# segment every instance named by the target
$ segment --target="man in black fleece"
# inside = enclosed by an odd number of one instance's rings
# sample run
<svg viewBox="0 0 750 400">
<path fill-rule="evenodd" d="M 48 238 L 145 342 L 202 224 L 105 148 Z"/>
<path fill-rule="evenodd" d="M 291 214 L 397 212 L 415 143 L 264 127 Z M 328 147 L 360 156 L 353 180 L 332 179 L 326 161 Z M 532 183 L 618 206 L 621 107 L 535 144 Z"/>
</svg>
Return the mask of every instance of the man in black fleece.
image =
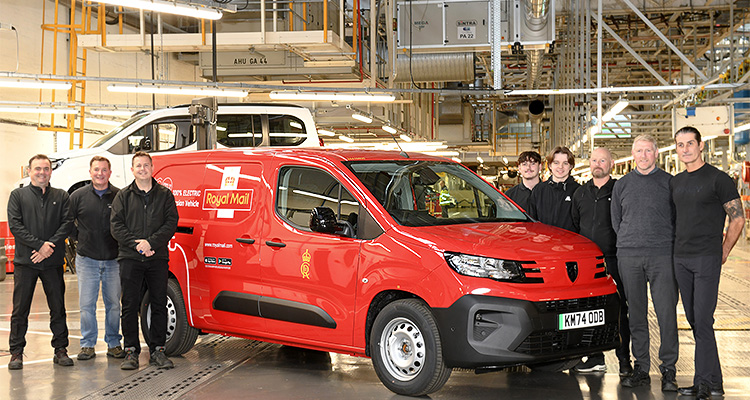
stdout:
<svg viewBox="0 0 750 400">
<path fill-rule="evenodd" d="M 616 234 L 612 226 L 610 209 L 612 192 L 616 180 L 610 175 L 615 163 L 611 153 L 607 148 L 597 148 L 592 153 L 589 161 L 592 179 L 576 190 L 573 197 L 572 212 L 573 221 L 577 232 L 596 243 L 604 254 L 607 270 L 616 282 L 621 301 L 620 313 L 619 317 L 621 345 L 615 350 L 619 361 L 619 370 L 620 376 L 628 376 L 632 371 L 630 360 L 630 336 L 627 304 L 617 264 Z M 579 372 L 602 372 L 607 370 L 604 360 L 604 354 L 600 352 L 589 356 L 587 360 L 576 365 L 575 370 Z"/>
<path fill-rule="evenodd" d="M 621 384 L 626 387 L 636 387 L 650 384 L 650 345 L 648 319 L 648 300 L 647 289 L 650 285 L 651 295 L 659 326 L 660 333 L 659 368 L 662 375 L 662 391 L 676 391 L 676 364 L 678 357 L 678 337 L 676 315 L 678 296 L 677 284 L 674 273 L 672 257 L 674 230 L 674 210 L 670 189 L 671 175 L 655 165 L 658 151 L 655 139 L 648 135 L 640 135 L 634 141 L 631 152 L 637 167 L 614 184 L 611 207 L 612 224 L 617 236 L 617 251 L 618 265 L 629 307 L 630 329 L 635 366 L 632 374 L 622 379 Z"/>
<path fill-rule="evenodd" d="M 153 166 L 150 154 L 143 152 L 136 152 L 133 157 L 131 169 L 135 178 L 134 182 L 119 191 L 113 202 L 110 224 L 113 237 L 118 241 L 120 270 L 122 289 L 122 330 L 126 355 L 120 369 L 130 370 L 139 368 L 140 343 L 138 325 L 141 289 L 144 284 L 148 290 L 151 313 L 148 343 L 150 351 L 150 364 L 160 369 L 167 369 L 175 367 L 164 353 L 165 349 L 167 323 L 166 306 L 169 268 L 168 264 L 169 258 L 168 243 L 176 231 L 178 220 L 178 212 L 173 194 L 169 189 L 161 185 L 152 177 Z"/>
<path fill-rule="evenodd" d="M 532 191 L 529 201 L 529 214 L 540 222 L 572 231 L 575 230 L 571 214 L 572 196 L 576 189 L 580 186 L 570 174 L 575 163 L 574 154 L 566 147 L 557 146 L 547 157 L 548 166 L 552 175 L 547 181 L 536 185 Z"/>
<path fill-rule="evenodd" d="M 70 366 L 74 364 L 66 349 L 69 343 L 65 304 L 65 283 L 63 277 L 63 268 L 66 238 L 72 230 L 73 220 L 69 210 L 69 195 L 65 190 L 49 187 L 52 170 L 50 159 L 46 155 L 38 154 L 30 159 L 28 169 L 30 185 L 12 190 L 8 202 L 8 224 L 16 242 L 14 266 L 13 310 L 11 317 L 9 342 L 11 358 L 7 369 L 14 370 L 23 369 L 23 351 L 26 344 L 25 336 L 28 326 L 28 318 L 37 280 L 41 280 L 50 310 L 50 327 L 53 335 L 51 343 L 54 349 L 53 363 L 64 366 Z"/>
</svg>

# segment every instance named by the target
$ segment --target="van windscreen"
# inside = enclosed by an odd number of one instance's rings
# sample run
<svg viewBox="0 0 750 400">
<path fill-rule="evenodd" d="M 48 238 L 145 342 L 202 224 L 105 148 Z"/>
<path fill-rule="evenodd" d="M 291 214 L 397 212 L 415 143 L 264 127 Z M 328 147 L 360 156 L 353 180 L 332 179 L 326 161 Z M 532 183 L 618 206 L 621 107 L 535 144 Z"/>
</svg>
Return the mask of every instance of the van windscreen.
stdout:
<svg viewBox="0 0 750 400">
<path fill-rule="evenodd" d="M 353 161 L 344 163 L 398 223 L 405 226 L 425 226 L 485 222 L 515 222 L 530 221 L 527 216 L 493 187 L 462 166 L 456 163 L 412 160 L 387 160 L 383 161 Z"/>
</svg>

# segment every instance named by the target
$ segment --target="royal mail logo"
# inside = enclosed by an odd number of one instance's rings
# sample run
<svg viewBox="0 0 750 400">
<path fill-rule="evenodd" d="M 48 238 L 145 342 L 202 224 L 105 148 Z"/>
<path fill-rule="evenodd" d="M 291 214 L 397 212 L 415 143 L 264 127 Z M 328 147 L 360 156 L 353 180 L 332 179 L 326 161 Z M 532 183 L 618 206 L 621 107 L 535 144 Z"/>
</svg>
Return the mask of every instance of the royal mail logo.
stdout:
<svg viewBox="0 0 750 400">
<path fill-rule="evenodd" d="M 253 196 L 253 190 L 233 190 L 207 189 L 204 192 L 203 202 L 202 206 L 203 210 L 237 210 L 248 211 L 250 210 Z"/>
<path fill-rule="evenodd" d="M 155 179 L 158 181 L 156 182 L 164 186 L 170 190 L 170 192 L 173 188 L 173 182 L 170 177 L 167 177 L 165 178 L 160 177 Z"/>
</svg>

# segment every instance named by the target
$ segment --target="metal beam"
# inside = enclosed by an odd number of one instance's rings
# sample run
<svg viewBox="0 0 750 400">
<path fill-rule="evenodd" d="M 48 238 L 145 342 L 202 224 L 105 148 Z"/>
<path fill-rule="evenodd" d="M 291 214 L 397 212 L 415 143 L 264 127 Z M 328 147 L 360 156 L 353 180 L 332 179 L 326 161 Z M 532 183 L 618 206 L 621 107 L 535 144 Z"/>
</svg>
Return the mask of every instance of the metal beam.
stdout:
<svg viewBox="0 0 750 400">
<path fill-rule="evenodd" d="M 631 8 L 636 15 L 643 20 L 646 25 L 658 36 L 659 36 L 666 45 L 696 73 L 703 81 L 707 81 L 707 77 L 667 38 L 664 35 L 635 5 L 634 6 L 630 0 L 621 0 Z"/>
<path fill-rule="evenodd" d="M 646 69 L 664 86 L 668 86 L 669 82 L 667 81 L 655 70 L 634 50 L 604 21 L 599 21 L 602 27 L 613 37 Z"/>
</svg>

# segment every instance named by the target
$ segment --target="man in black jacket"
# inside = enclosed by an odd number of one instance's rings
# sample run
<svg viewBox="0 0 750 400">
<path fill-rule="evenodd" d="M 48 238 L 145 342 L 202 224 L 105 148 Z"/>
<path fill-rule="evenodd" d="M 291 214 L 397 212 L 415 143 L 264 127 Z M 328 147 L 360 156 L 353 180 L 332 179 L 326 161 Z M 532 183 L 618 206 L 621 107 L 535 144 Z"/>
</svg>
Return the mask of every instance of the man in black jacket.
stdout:
<svg viewBox="0 0 750 400">
<path fill-rule="evenodd" d="M 529 209 L 529 200 L 533 189 L 540 181 L 541 155 L 535 151 L 524 151 L 519 155 L 517 163 L 519 172 L 522 178 L 522 182 L 506 191 L 505 194 L 527 212 Z"/>
<path fill-rule="evenodd" d="M 71 213 L 77 224 L 70 239 L 77 240 L 76 270 L 78 277 L 81 335 L 83 336 L 80 342 L 81 349 L 77 360 L 88 360 L 96 356 L 94 348 L 98 336 L 96 308 L 100 284 L 105 308 L 105 333 L 104 340 L 108 345 L 107 357 L 123 358 L 125 354 L 120 344 L 120 298 L 121 292 L 119 266 L 117 261 L 118 247 L 117 243 L 110 233 L 110 219 L 112 202 L 119 189 L 110 184 L 111 164 L 107 158 L 95 155 L 90 162 L 90 171 L 91 183 L 80 188 L 73 192 L 70 198 Z"/>
<path fill-rule="evenodd" d="M 612 226 L 611 217 L 611 195 L 616 179 L 610 177 L 611 172 L 614 166 L 614 162 L 611 152 L 605 148 L 597 148 L 592 153 L 590 159 L 590 170 L 593 178 L 574 192 L 572 206 L 572 216 L 574 225 L 577 232 L 596 243 L 604 254 L 607 270 L 612 276 L 616 282 L 621 301 L 620 316 L 619 320 L 620 328 L 621 346 L 615 350 L 619 361 L 620 376 L 628 376 L 632 371 L 630 359 L 630 337 L 629 324 L 627 316 L 628 310 L 623 288 L 617 265 L 616 234 Z M 576 366 L 575 370 L 579 372 L 589 372 L 606 371 L 603 352 L 589 356 L 587 360 Z"/>
<path fill-rule="evenodd" d="M 41 280 L 50 310 L 50 327 L 53 334 L 51 344 L 54 349 L 53 363 L 65 366 L 73 366 L 73 360 L 67 355 L 68 333 L 64 300 L 65 284 L 63 278 L 63 268 L 65 249 L 65 240 L 72 228 L 73 222 L 69 210 L 69 196 L 67 192 L 49 186 L 52 170 L 50 159 L 45 155 L 39 154 L 30 158 L 28 170 L 31 185 L 12 190 L 8 202 L 8 221 L 10 230 L 15 239 L 13 307 L 9 342 L 11 358 L 7 368 L 12 370 L 23 369 L 23 351 L 26 344 L 25 336 L 28 326 L 28 318 L 37 280 Z"/>
<path fill-rule="evenodd" d="M 164 353 L 167 319 L 166 308 L 169 260 L 168 243 L 176 231 L 178 215 L 174 197 L 171 190 L 161 185 L 152 177 L 153 171 L 152 159 L 148 153 L 138 152 L 133 156 L 131 169 L 135 178 L 134 182 L 121 190 L 114 199 L 111 217 L 111 231 L 119 246 L 118 259 L 120 265 L 122 289 L 122 327 L 126 356 L 120 368 L 125 370 L 138 369 L 140 349 L 138 326 L 138 317 L 141 289 L 144 284 L 148 290 L 151 313 L 148 341 L 150 353 L 150 364 L 162 369 L 174 368 L 173 364 Z"/>
<path fill-rule="evenodd" d="M 574 231 L 571 213 L 572 196 L 576 189 L 580 186 L 571 175 L 571 171 L 575 164 L 574 154 L 566 147 L 557 146 L 547 157 L 548 167 L 552 175 L 548 180 L 536 185 L 532 191 L 529 203 L 529 214 L 540 222 L 568 230 Z"/>
</svg>

